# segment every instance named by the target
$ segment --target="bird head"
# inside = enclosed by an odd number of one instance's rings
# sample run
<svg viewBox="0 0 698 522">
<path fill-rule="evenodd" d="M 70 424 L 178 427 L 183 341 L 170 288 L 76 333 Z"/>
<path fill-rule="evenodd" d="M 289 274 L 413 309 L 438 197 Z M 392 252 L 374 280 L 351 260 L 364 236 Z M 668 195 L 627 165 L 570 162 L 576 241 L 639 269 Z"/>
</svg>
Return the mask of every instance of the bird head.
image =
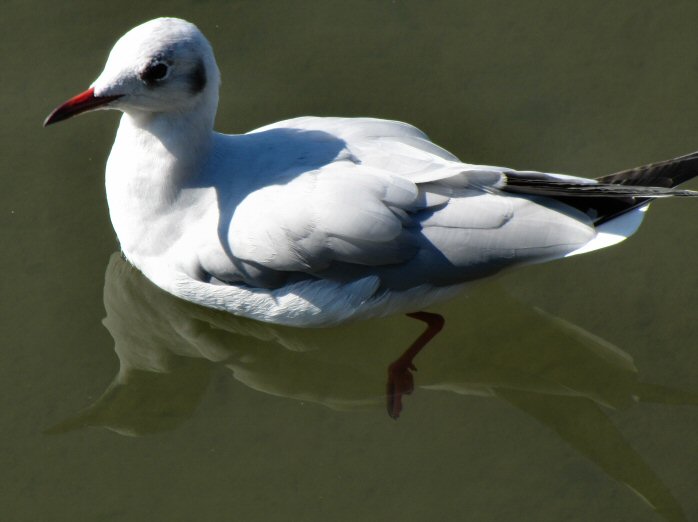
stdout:
<svg viewBox="0 0 698 522">
<path fill-rule="evenodd" d="M 214 112 L 217 101 L 220 76 L 210 44 L 195 25 L 177 18 L 157 18 L 131 29 L 117 41 L 109 55 L 104 70 L 87 90 L 68 100 L 53 111 L 44 122 L 45 126 L 58 122 L 87 111 L 98 109 L 118 109 L 130 114 L 149 113 L 184 112 L 203 104 L 213 102 Z"/>
</svg>

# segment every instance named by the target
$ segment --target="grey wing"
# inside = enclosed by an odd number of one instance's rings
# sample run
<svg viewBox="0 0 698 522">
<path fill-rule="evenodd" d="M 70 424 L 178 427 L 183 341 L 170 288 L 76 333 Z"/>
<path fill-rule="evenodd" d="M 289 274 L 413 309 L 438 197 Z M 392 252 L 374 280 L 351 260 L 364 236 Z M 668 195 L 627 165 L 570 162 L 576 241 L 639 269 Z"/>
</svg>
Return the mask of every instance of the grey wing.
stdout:
<svg viewBox="0 0 698 522">
<path fill-rule="evenodd" d="M 561 257 L 587 243 L 596 235 L 586 215 L 553 200 L 501 193 L 497 188 L 502 179 L 502 169 L 460 163 L 453 156 L 434 145 L 419 131 L 404 124 L 379 120 L 362 120 L 320 119 L 332 132 L 346 141 L 348 152 L 343 159 L 299 174 L 286 183 L 269 185 L 252 192 L 237 206 L 231 221 L 227 238 L 237 269 L 243 271 L 243 281 L 255 286 L 277 286 L 285 283 L 288 277 L 309 276 L 347 281 L 377 274 L 384 288 L 403 289 L 423 284 L 450 285 L 494 273 L 507 266 Z"/>
<path fill-rule="evenodd" d="M 229 245 L 234 257 L 249 265 L 250 274 L 260 270 L 259 277 L 269 277 L 268 271 L 291 273 L 298 272 L 313 274 L 327 269 L 332 263 L 342 262 L 364 266 L 374 266 L 402 263 L 415 255 L 416 247 L 410 238 L 408 209 L 412 207 L 418 196 L 417 186 L 408 180 L 373 169 L 357 166 L 350 162 L 337 162 L 320 169 L 303 173 L 285 184 L 267 186 L 251 193 L 237 206 L 229 230 Z"/>
<path fill-rule="evenodd" d="M 416 256 L 402 266 L 383 267 L 377 272 L 386 288 L 402 289 L 425 283 L 440 286 L 449 285 L 492 275 L 507 267 L 546 261 L 562 257 L 591 241 L 596 233 L 589 219 L 583 214 L 556 201 L 504 195 L 497 191 L 489 192 L 468 188 L 453 190 L 447 202 L 438 208 L 427 208 L 419 210 L 416 215 L 420 229 L 420 247 Z M 426 192 L 437 189 L 442 195 L 443 187 L 419 187 Z"/>
</svg>

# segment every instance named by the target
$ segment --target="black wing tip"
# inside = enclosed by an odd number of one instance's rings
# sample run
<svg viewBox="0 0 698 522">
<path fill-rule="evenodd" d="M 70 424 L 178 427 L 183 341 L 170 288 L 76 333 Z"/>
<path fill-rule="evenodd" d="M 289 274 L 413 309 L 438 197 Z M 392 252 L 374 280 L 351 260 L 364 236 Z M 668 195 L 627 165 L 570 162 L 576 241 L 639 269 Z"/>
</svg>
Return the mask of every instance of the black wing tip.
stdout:
<svg viewBox="0 0 698 522">
<path fill-rule="evenodd" d="M 613 184 L 673 188 L 698 176 L 698 151 L 678 157 L 618 172 L 597 178 L 597 182 Z"/>
</svg>

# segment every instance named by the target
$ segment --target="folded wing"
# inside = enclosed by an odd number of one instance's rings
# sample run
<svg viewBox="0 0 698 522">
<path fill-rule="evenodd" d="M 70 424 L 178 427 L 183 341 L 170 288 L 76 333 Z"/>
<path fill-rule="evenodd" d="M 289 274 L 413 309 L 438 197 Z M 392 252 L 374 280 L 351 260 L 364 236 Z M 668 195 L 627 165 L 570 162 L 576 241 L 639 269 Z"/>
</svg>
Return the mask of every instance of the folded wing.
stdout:
<svg viewBox="0 0 698 522">
<path fill-rule="evenodd" d="M 594 235 L 593 225 L 585 214 L 553 200 L 533 196 L 501 193 L 505 169 L 461 163 L 449 153 L 431 143 L 425 135 L 408 125 L 380 120 L 355 120 L 304 118 L 279 124 L 302 130 L 329 133 L 344 141 L 346 147 L 335 160 L 298 173 L 283 182 L 269 184 L 250 192 L 236 208 L 231 221 L 227 238 L 235 261 L 245 267 L 245 283 L 265 286 L 285 284 L 287 279 L 273 276 L 317 277 L 346 282 L 377 274 L 384 288 L 403 289 L 423 284 L 448 285 L 494 273 L 507 266 L 560 257 L 588 242 Z"/>
</svg>

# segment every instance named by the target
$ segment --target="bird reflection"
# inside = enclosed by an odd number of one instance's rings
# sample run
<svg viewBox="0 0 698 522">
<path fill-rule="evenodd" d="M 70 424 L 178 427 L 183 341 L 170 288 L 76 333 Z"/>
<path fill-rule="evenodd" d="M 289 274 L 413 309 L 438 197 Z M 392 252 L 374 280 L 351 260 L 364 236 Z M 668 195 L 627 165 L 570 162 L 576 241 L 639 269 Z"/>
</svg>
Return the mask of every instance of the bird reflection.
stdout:
<svg viewBox="0 0 698 522">
<path fill-rule="evenodd" d="M 203 308 L 174 297 L 156 288 L 117 254 L 112 255 L 106 273 L 104 300 L 107 315 L 103 322 L 113 338 L 121 369 L 103 395 L 82 413 L 48 430 L 55 434 L 87 426 L 104 427 L 123 434 L 140 435 L 173 429 L 193 414 L 217 367 L 226 366 L 237 380 L 258 391 L 299 400 L 316 402 L 338 410 L 377 408 L 385 403 L 385 371 L 400 353 L 397 342 L 408 344 L 420 325 L 403 317 L 366 321 L 329 330 L 302 330 L 266 324 Z M 447 316 L 446 331 L 417 357 L 416 393 L 442 389 L 462 395 L 486 396 L 501 399 L 539 421 L 615 479 L 626 484 L 668 520 L 685 520 L 681 507 L 665 485 L 626 440 L 604 412 L 604 408 L 622 409 L 640 402 L 698 405 L 698 396 L 677 389 L 641 382 L 632 358 L 622 350 L 568 322 L 514 300 L 494 284 L 487 284 L 460 304 L 457 317 Z"/>
</svg>

